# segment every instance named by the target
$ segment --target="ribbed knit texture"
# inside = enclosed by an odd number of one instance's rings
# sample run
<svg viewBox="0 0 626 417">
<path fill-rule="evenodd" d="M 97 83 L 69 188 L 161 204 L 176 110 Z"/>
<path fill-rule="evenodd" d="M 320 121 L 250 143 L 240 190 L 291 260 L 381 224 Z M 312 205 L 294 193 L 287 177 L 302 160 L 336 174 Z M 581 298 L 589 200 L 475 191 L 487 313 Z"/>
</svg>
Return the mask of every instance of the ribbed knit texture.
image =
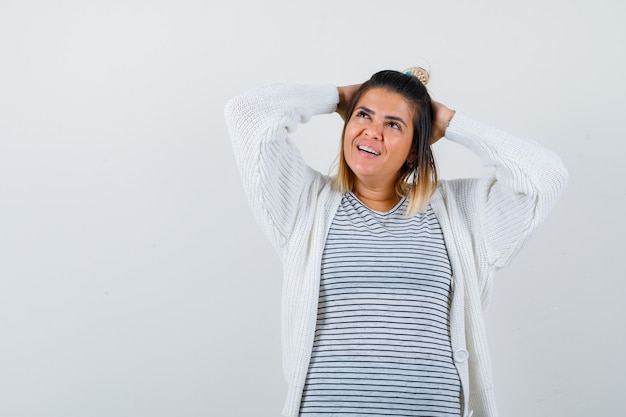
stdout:
<svg viewBox="0 0 626 417">
<path fill-rule="evenodd" d="M 495 167 L 494 172 L 484 178 L 443 181 L 430 202 L 441 225 L 453 271 L 453 296 L 450 313 L 451 340 L 454 358 L 463 389 L 464 416 L 493 417 L 497 415 L 483 313 L 490 300 L 493 273 L 510 262 L 548 213 L 567 181 L 567 173 L 558 156 L 534 142 L 521 139 L 474 121 L 457 111 L 446 131 L 446 137 L 466 147 L 481 157 L 485 163 Z M 339 100 L 334 86 L 308 86 L 278 85 L 258 88 L 230 100 L 226 107 L 225 115 L 243 182 L 253 213 L 281 257 L 284 268 L 282 316 L 283 366 L 288 388 L 283 414 L 288 417 L 297 417 L 313 344 L 316 320 L 322 252 L 331 221 L 342 196 L 332 189 L 330 179 L 309 168 L 287 135 L 301 123 L 318 114 L 333 112 Z M 339 141 L 339 133 L 330 140 Z"/>
</svg>

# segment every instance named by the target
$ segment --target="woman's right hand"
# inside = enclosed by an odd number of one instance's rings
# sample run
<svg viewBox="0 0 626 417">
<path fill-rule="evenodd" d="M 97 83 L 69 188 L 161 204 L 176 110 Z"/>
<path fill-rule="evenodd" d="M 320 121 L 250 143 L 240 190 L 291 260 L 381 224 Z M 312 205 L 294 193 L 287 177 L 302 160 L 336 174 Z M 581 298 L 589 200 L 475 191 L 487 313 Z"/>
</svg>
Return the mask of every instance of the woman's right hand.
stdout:
<svg viewBox="0 0 626 417">
<path fill-rule="evenodd" d="M 345 122 L 350 115 L 347 115 L 348 106 L 361 85 L 362 84 L 353 84 L 353 85 L 337 87 L 339 95 L 339 102 L 337 106 L 336 111 L 341 117 Z"/>
</svg>

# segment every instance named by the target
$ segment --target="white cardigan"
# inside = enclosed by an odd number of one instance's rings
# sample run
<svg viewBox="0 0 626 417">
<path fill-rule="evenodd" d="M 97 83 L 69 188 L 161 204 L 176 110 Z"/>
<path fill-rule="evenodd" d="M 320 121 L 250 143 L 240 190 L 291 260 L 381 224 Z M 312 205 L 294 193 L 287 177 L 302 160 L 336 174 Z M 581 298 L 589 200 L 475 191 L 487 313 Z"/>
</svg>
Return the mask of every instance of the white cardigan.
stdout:
<svg viewBox="0 0 626 417">
<path fill-rule="evenodd" d="M 494 272 L 507 264 L 520 249 L 547 214 L 567 182 L 568 174 L 558 156 L 534 142 L 521 139 L 479 123 L 457 112 L 446 131 L 446 138 L 463 145 L 481 157 L 485 164 L 496 166 L 493 173 L 480 179 L 443 180 L 430 201 L 441 225 L 453 271 L 453 291 L 450 315 L 451 340 L 456 364 L 462 384 L 464 417 L 497 417 L 484 317 L 485 309 L 489 303 Z M 257 88 L 230 100 L 225 109 L 226 119 L 246 193 L 257 220 L 281 256 L 284 272 L 282 303 L 282 346 L 283 370 L 289 387 L 283 413 L 287 417 L 297 417 L 312 349 L 317 315 L 321 259 L 327 233 L 342 196 L 333 188 L 331 179 L 309 168 L 288 136 L 299 124 L 306 122 L 314 115 L 335 112 L 339 99 L 335 86 L 276 85 Z"/>
</svg>

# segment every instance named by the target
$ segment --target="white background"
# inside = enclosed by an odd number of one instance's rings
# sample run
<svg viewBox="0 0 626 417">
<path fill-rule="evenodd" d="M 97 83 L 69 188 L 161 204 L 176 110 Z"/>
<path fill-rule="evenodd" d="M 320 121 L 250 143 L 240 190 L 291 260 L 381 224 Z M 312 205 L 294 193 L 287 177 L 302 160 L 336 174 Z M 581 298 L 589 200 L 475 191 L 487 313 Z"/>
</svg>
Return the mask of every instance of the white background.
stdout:
<svg viewBox="0 0 626 417">
<path fill-rule="evenodd" d="M 285 392 L 280 360 L 280 263 L 247 208 L 224 123 L 223 107 L 229 97 L 260 84 L 283 82 L 349 84 L 363 81 L 376 71 L 425 64 L 431 71 L 432 97 L 481 121 L 539 141 L 562 156 L 572 179 L 550 217 L 512 265 L 499 273 L 488 321 L 499 407 L 503 416 L 623 417 L 626 368 L 624 243 L 626 199 L 624 182 L 625 6 L 621 0 L 571 1 L 540 0 L 463 2 L 441 1 L 157 1 L 1 1 L 0 6 L 0 417 L 279 416 Z M 294 134 L 310 164 L 327 173 L 338 148 L 340 124 L 337 115 L 320 116 Z M 478 161 L 466 151 L 446 142 L 435 145 L 443 178 L 481 174 Z"/>
</svg>

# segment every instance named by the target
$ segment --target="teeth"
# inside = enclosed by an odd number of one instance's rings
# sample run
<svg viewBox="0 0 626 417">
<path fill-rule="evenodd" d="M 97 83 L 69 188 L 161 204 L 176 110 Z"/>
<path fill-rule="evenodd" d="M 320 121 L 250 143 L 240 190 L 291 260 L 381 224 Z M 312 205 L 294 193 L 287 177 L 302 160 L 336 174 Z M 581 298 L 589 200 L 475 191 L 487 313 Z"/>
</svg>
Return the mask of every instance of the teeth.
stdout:
<svg viewBox="0 0 626 417">
<path fill-rule="evenodd" d="M 379 153 L 377 152 L 373 149 L 363 145 L 358 146 L 358 149 L 369 153 L 374 155 L 379 156 Z"/>
</svg>

